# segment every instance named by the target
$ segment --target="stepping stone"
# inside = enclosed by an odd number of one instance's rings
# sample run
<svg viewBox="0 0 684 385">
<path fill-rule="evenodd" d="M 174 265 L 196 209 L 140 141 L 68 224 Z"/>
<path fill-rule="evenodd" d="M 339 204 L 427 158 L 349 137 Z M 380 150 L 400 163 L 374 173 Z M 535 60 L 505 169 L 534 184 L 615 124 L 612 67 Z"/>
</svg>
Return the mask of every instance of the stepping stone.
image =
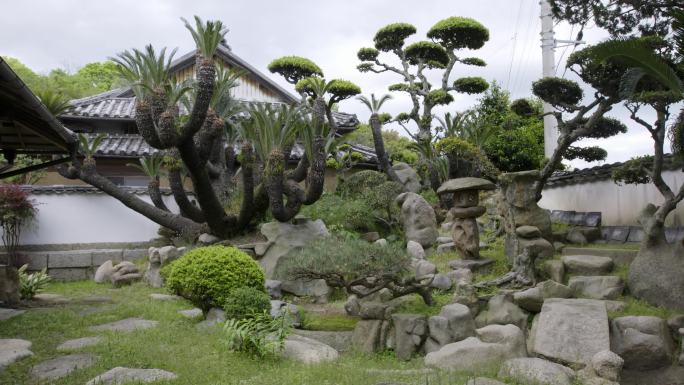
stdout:
<svg viewBox="0 0 684 385">
<path fill-rule="evenodd" d="M 63 351 L 76 350 L 87 347 L 99 344 L 103 341 L 103 337 L 84 337 L 82 338 L 74 339 L 66 341 L 59 345 L 56 349 L 59 351 Z"/>
<path fill-rule="evenodd" d="M 202 317 L 203 316 L 203 312 L 198 308 L 194 308 L 192 309 L 179 311 L 179 313 L 183 316 L 187 318 L 193 319 Z"/>
<path fill-rule="evenodd" d="M 94 304 L 105 303 L 109 303 L 113 302 L 112 298 L 107 296 L 85 296 L 87 297 L 80 298 L 79 301 L 83 303 Z"/>
<path fill-rule="evenodd" d="M 613 260 L 608 257 L 589 255 L 566 255 L 561 258 L 567 273 L 586 276 L 597 276 L 608 274 L 613 268 Z"/>
<path fill-rule="evenodd" d="M 448 265 L 451 269 L 455 270 L 463 268 L 471 269 L 469 270 L 474 271 L 478 269 L 489 265 L 494 263 L 494 259 L 464 260 L 460 259 L 458 260 L 453 260 L 449 262 L 448 261 Z"/>
<path fill-rule="evenodd" d="M 171 372 L 159 369 L 143 369 L 119 367 L 116 367 L 94 378 L 85 384 L 88 385 L 116 385 L 133 382 L 140 383 L 150 383 L 161 380 L 172 380 L 177 378 L 177 375 Z"/>
<path fill-rule="evenodd" d="M 204 329 L 212 327 L 218 324 L 226 321 L 226 318 L 224 310 L 217 308 L 213 308 L 208 311 L 204 321 L 202 321 L 196 324 L 196 328 L 200 329 Z"/>
<path fill-rule="evenodd" d="M 588 299 L 561 299 L 551 298 L 544 301 L 539 318 L 535 323 L 536 330 L 532 332 L 532 348 L 530 353 L 545 357 L 555 362 L 559 362 L 571 365 L 588 365 L 596 353 L 606 350 L 610 350 L 610 338 L 608 318 L 605 304 L 601 301 Z"/>
<path fill-rule="evenodd" d="M 0 308 L 0 321 L 7 320 L 14 317 L 18 316 L 26 312 L 24 311 L 26 310 L 18 310 L 14 309 Z"/>
<path fill-rule="evenodd" d="M 33 355 L 33 353 L 29 350 L 32 344 L 30 341 L 19 339 L 0 339 L 0 372 L 3 371 L 5 367 L 19 360 Z"/>
<path fill-rule="evenodd" d="M 93 354 L 85 353 L 83 354 L 73 354 L 60 357 L 37 364 L 30 371 L 32 377 L 43 380 L 56 380 L 67 376 L 75 370 L 87 368 L 95 364 L 99 357 Z"/>
<path fill-rule="evenodd" d="M 39 293 L 34 296 L 32 300 L 34 302 L 43 305 L 60 305 L 65 304 L 71 302 L 71 299 L 65 297 L 61 295 L 56 294 L 44 293 Z"/>
<path fill-rule="evenodd" d="M 122 320 L 100 325 L 90 327 L 89 330 L 94 331 L 103 331 L 126 332 L 131 332 L 137 330 L 141 330 L 156 327 L 159 321 L 147 320 L 140 318 L 129 318 Z"/>
<path fill-rule="evenodd" d="M 149 296 L 152 300 L 163 301 L 178 300 L 183 298 L 181 297 L 176 295 L 160 294 L 158 293 L 154 293 L 149 295 Z"/>
<path fill-rule="evenodd" d="M 571 369 L 562 365 L 538 358 L 515 358 L 504 362 L 499 372 L 499 377 L 510 378 L 518 381 L 522 384 L 568 385 L 573 385 L 575 378 L 575 372 Z"/>
</svg>

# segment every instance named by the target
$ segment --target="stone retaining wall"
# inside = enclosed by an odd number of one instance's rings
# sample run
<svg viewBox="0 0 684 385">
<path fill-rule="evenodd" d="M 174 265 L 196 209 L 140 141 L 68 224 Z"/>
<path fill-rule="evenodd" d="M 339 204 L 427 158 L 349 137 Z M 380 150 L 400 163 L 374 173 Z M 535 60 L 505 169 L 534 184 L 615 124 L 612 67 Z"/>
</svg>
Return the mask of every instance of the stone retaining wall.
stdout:
<svg viewBox="0 0 684 385">
<path fill-rule="evenodd" d="M 112 260 L 112 262 L 131 261 L 142 259 L 147 257 L 147 248 L 135 248 L 133 249 L 101 249 L 79 250 L 57 251 L 19 251 L 19 265 L 28 264 L 29 271 L 37 271 L 47 268 L 48 273 L 54 280 L 61 281 L 72 281 L 90 279 L 92 278 L 96 269 L 103 263 L 108 260 Z M 6 253 L 0 254 L 0 263 L 6 262 Z"/>
</svg>

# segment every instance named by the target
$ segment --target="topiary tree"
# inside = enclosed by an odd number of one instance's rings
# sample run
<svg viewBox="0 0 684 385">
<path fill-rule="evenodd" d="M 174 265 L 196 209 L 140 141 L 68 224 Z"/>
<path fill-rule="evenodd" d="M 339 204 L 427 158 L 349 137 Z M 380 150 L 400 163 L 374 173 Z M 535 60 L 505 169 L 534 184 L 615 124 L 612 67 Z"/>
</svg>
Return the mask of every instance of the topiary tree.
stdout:
<svg viewBox="0 0 684 385">
<path fill-rule="evenodd" d="M 393 245 L 381 246 L 358 239 L 340 239 L 333 237 L 328 237 L 311 243 L 287 257 L 278 267 L 278 274 L 289 279 L 302 279 L 307 280 L 324 279 L 329 286 L 343 288 L 350 294 L 354 294 L 361 298 L 365 297 L 384 289 L 389 289 L 394 298 L 415 293 L 419 294 L 428 306 L 433 303 L 429 286 L 431 279 L 419 279 L 410 273 L 411 267 L 411 259 L 404 250 Z"/>
<path fill-rule="evenodd" d="M 162 270 L 167 287 L 177 294 L 186 298 L 206 313 L 211 307 L 223 307 L 234 291 L 243 287 L 249 287 L 264 292 L 265 275 L 262 269 L 250 256 L 234 247 L 214 246 L 195 248 L 186 253 L 180 258 L 166 266 Z"/>
<path fill-rule="evenodd" d="M 412 108 L 409 112 L 398 115 L 395 119 L 417 142 L 430 143 L 433 137 L 432 124 L 434 106 L 447 105 L 453 101 L 452 92 L 473 94 L 483 92 L 489 85 L 484 79 L 477 77 L 466 77 L 452 81 L 450 77 L 456 64 L 475 66 L 484 66 L 485 62 L 478 58 L 457 56 L 458 51 L 464 49 L 480 49 L 489 38 L 489 31 L 477 21 L 462 17 L 450 17 L 436 23 L 427 33 L 428 41 L 422 41 L 406 44 L 406 39 L 416 33 L 416 27 L 407 23 L 398 23 L 390 24 L 378 30 L 374 38 L 374 48 L 361 48 L 357 55 L 362 62 L 357 68 L 362 72 L 384 73 L 389 72 L 400 76 L 402 82 L 389 86 L 389 90 L 408 93 L 412 103 Z M 426 70 L 440 70 L 442 74 L 440 84 L 434 85 L 427 80 Z M 380 52 L 390 54 L 401 63 L 399 67 L 380 60 Z M 439 181 L 437 170 L 431 165 L 430 178 L 434 190 L 438 187 Z M 412 121 L 419 131 L 414 136 L 406 125 Z"/>
<path fill-rule="evenodd" d="M 345 80 L 323 81 L 321 69 L 307 59 L 292 57 L 277 59 L 268 67 L 292 82 L 302 82 L 298 88 L 302 95 L 312 97 L 309 101 L 303 99 L 301 105 L 274 107 L 257 104 L 246 110 L 229 95 L 241 74 L 225 70 L 218 62 L 215 52 L 228 31 L 220 21 L 203 21 L 196 16 L 193 24 L 183 20 L 197 47 L 194 79 L 182 84 L 176 82 L 170 66 L 175 51 L 155 50 L 151 45 L 142 50 L 124 51 L 113 59 L 121 76 L 132 88 L 136 96 L 135 117 L 138 130 L 146 142 L 162 154 L 163 162 L 150 164 L 151 190 L 155 190 L 157 167 L 166 169 L 173 196 L 181 212 L 172 214 L 159 198 L 149 204 L 99 174 L 93 154 L 98 147 L 92 141 L 84 143 L 81 154 L 73 153 L 71 165 L 60 167 L 61 174 L 67 178 L 78 179 L 92 185 L 119 200 L 125 205 L 155 222 L 178 233 L 192 238 L 205 231 L 224 238 L 241 231 L 269 211 L 278 221 L 287 221 L 293 218 L 303 206 L 314 202 L 322 195 L 326 160 L 329 144 L 337 133 L 330 108 L 340 101 L 360 93 L 357 86 Z M 234 189 L 233 179 L 237 160 L 241 168 L 242 201 L 239 213 L 233 214 L 225 209 Z M 302 141 L 305 151 L 295 170 L 285 170 L 294 141 Z M 184 174 L 190 178 L 197 206 L 190 201 L 183 180 Z M 239 159 L 233 150 L 234 145 L 241 147 Z M 247 112 L 248 117 L 241 120 L 242 112 Z"/>
</svg>

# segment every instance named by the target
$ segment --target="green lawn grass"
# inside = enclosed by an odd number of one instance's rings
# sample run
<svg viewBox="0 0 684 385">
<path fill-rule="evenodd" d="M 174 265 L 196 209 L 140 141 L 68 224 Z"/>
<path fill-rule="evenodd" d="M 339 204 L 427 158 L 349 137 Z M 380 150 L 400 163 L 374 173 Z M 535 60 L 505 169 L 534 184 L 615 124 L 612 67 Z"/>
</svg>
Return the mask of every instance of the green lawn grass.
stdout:
<svg viewBox="0 0 684 385">
<path fill-rule="evenodd" d="M 407 384 L 426 384 L 425 374 L 411 374 L 366 372 L 370 369 L 385 369 L 398 370 L 423 368 L 423 359 L 418 357 L 408 362 L 399 362 L 392 353 L 373 355 L 346 352 L 337 362 L 317 365 L 306 365 L 286 360 L 273 360 L 259 361 L 242 354 L 229 352 L 222 343 L 220 327 L 199 331 L 195 326 L 196 321 L 186 319 L 178 314 L 179 310 L 192 308 L 191 304 L 183 300 L 173 301 L 153 301 L 147 296 L 151 293 L 164 291 L 151 289 L 142 284 L 117 289 L 88 282 L 52 283 L 46 291 L 77 299 L 92 296 L 104 296 L 112 298 L 112 303 L 89 305 L 74 302 L 64 306 L 32 309 L 20 316 L 0 322 L 0 338 L 19 338 L 31 341 L 34 355 L 9 366 L 0 376 L 0 385 L 36 385 L 41 383 L 29 377 L 29 370 L 35 364 L 65 354 L 56 351 L 56 346 L 69 339 L 97 335 L 105 336 L 105 343 L 80 350 L 95 353 L 100 357 L 96 365 L 86 369 L 76 371 L 55 384 L 83 384 L 97 375 L 117 366 L 140 368 L 159 368 L 176 373 L 179 378 L 172 381 L 161 381 L 154 384 L 181 384 L 204 385 L 235 384 L 245 385 L 260 384 L 318 385 L 325 384 L 376 384 L 380 382 L 397 382 Z M 86 330 L 91 326 L 123 319 L 130 316 L 160 321 L 156 328 L 126 334 L 96 333 Z M 437 373 L 429 375 L 430 384 L 464 384 L 469 376 Z M 325 320 L 329 323 L 341 324 L 346 328 L 351 326 L 348 319 L 338 316 Z"/>
</svg>

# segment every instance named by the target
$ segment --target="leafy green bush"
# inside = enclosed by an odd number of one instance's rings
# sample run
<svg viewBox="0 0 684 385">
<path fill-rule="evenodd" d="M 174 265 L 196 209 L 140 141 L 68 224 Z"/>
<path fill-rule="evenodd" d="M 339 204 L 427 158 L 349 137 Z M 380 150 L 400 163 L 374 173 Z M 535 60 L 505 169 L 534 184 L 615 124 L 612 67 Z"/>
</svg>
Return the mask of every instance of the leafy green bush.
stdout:
<svg viewBox="0 0 684 385">
<path fill-rule="evenodd" d="M 331 231 L 350 231 L 363 232 L 376 230 L 376 225 L 373 221 L 369 221 L 368 214 L 372 209 L 367 203 L 360 199 L 346 199 L 336 194 L 324 193 L 319 200 L 312 205 L 306 206 L 301 211 L 302 215 L 316 219 L 321 219 Z"/>
<path fill-rule="evenodd" d="M 388 180 L 385 175 L 379 172 L 371 170 L 363 170 L 353 174 L 339 184 L 336 189 L 336 193 L 343 197 L 357 198 L 367 191 L 376 187 Z"/>
<path fill-rule="evenodd" d="M 367 242 L 359 239 L 339 238 L 333 236 L 318 240 L 307 244 L 304 248 L 295 251 L 282 258 L 276 269 L 276 275 L 281 278 L 288 279 L 302 279 L 306 280 L 323 279 L 330 287 L 346 289 L 347 293 L 354 294 L 361 298 L 366 296 L 371 292 L 386 288 L 392 292 L 395 297 L 416 293 L 420 294 L 427 304 L 432 302 L 427 282 L 420 281 L 412 274 L 410 269 L 411 261 L 404 248 L 394 244 L 383 246 Z"/>
<path fill-rule="evenodd" d="M 162 273 L 170 290 L 188 299 L 196 306 L 206 312 L 213 307 L 222 307 L 233 291 L 241 287 L 251 287 L 263 290 L 265 279 L 262 269 L 250 256 L 236 248 L 220 246 L 210 246 L 193 249 L 180 258 L 162 269 Z"/>
<path fill-rule="evenodd" d="M 284 347 L 285 340 L 291 331 L 292 327 L 289 315 L 285 312 L 274 318 L 267 312 L 256 314 L 253 318 L 237 319 L 230 319 L 225 322 L 224 327 L 224 336 L 228 349 L 233 351 L 246 353 L 256 358 L 275 357 L 281 352 Z"/>
<path fill-rule="evenodd" d="M 42 271 L 29 274 L 26 271 L 29 265 L 24 265 L 18 269 L 20 284 L 20 295 L 21 299 L 28 300 L 32 299 L 34 296 L 45 288 L 51 279 L 48 275 L 45 267 Z"/>
<path fill-rule="evenodd" d="M 270 310 L 270 297 L 262 288 L 261 290 L 251 287 L 240 287 L 231 292 L 227 298 L 224 307 L 226 313 L 226 317 L 230 319 L 237 319 L 252 318 L 255 314 L 259 314 Z"/>
</svg>

